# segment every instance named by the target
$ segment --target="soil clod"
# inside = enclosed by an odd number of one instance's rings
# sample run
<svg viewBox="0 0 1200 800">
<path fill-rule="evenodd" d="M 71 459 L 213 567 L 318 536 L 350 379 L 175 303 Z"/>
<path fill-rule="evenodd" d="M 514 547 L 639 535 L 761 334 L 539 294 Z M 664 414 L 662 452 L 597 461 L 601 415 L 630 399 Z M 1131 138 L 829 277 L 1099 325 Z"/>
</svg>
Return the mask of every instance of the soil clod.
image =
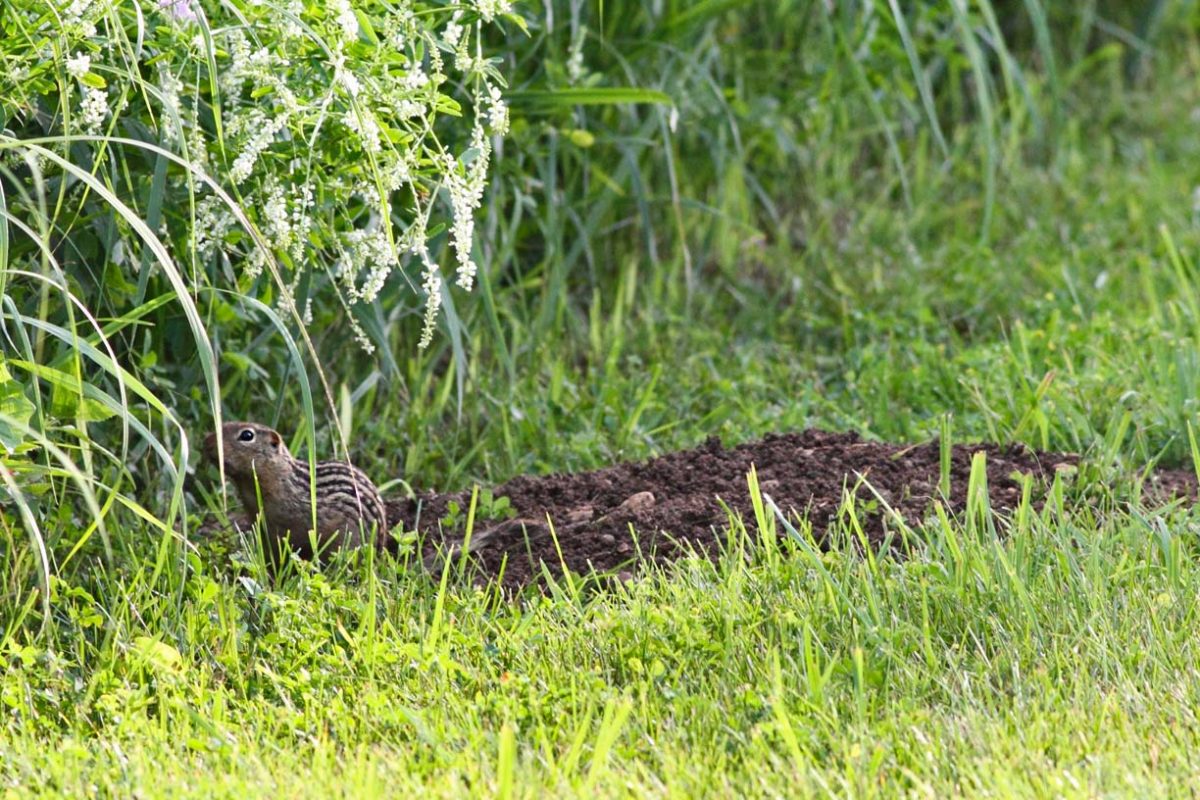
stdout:
<svg viewBox="0 0 1200 800">
<path fill-rule="evenodd" d="M 811 431 L 769 436 L 727 449 L 713 436 L 696 448 L 584 473 L 517 477 L 493 489 L 495 497 L 507 497 L 518 518 L 499 522 L 478 521 L 471 550 L 485 575 L 501 575 L 502 584 L 513 589 L 539 580 L 543 562 L 551 574 L 560 574 L 564 565 L 576 573 L 603 572 L 626 576 L 637 570 L 637 559 L 669 561 L 695 549 L 715 554 L 728 526 L 727 508 L 753 525 L 754 514 L 746 477 L 753 465 L 762 490 L 784 514 L 806 516 L 819 537 L 844 509 L 845 496 L 853 494 L 861 525 L 871 542 L 878 543 L 885 534 L 888 507 L 912 525 L 920 525 L 931 511 L 933 499 L 940 497 L 941 464 L 939 444 L 902 445 L 865 441 L 855 434 Z M 1079 457 L 1070 454 L 1035 452 L 1021 445 L 965 444 L 951 448 L 947 506 L 952 515 L 964 511 L 973 454 L 985 452 L 990 507 L 1003 513 L 1020 503 L 1022 475 L 1033 476 L 1036 498 L 1053 479 L 1055 471 L 1075 467 Z M 451 534 L 440 531 L 438 522 L 451 501 L 465 508 L 470 492 L 450 494 L 428 493 L 416 499 L 389 501 L 389 521 L 413 525 L 419 509 L 428 554 L 455 544 Z M 1194 478 L 1163 472 L 1163 493 L 1194 494 Z"/>
</svg>

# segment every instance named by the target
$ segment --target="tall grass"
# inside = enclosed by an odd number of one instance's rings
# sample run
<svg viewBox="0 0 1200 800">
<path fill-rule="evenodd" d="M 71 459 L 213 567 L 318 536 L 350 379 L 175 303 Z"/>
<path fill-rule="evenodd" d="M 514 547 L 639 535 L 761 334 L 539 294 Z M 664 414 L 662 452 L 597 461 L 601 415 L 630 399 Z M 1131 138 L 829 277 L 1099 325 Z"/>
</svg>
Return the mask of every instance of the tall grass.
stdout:
<svg viewBox="0 0 1200 800">
<path fill-rule="evenodd" d="M 1065 103 L 1087 99 L 1132 17 L 1121 5 L 1046 8 L 1039 0 L 999 4 L 956 2 L 941 4 L 787 2 L 773 3 L 561 4 L 548 17 L 531 21 L 531 39 L 507 42 L 516 97 L 559 95 L 561 102 L 526 108 L 491 189 L 484 244 L 492 264 L 491 280 L 541 288 L 538 328 L 583 325 L 592 288 L 611 285 L 623 265 L 618 252 L 644 261 L 665 286 L 664 304 L 689 303 L 714 269 L 734 283 L 752 260 L 787 281 L 773 245 L 821 238 L 822 227 L 842 225 L 852 206 L 900 199 L 918 217 L 958 195 L 982 195 L 977 224 L 983 246 L 996 241 L 994 210 L 1002 173 L 1032 155 L 1053 158 Z M 602 108 L 568 104 L 571 90 L 628 83 L 661 90 L 675 105 Z M 1181 29 L 1189 13 L 1182 8 L 1157 31 Z"/>
</svg>

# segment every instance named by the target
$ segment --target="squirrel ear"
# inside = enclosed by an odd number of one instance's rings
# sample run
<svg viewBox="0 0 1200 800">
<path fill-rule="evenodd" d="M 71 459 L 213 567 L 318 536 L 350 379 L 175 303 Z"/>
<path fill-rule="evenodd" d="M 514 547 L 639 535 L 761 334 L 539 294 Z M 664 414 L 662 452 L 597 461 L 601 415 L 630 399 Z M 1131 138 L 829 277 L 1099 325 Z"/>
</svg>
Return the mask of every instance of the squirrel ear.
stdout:
<svg viewBox="0 0 1200 800">
<path fill-rule="evenodd" d="M 272 447 L 278 449 L 282 441 L 280 435 L 274 431 L 270 431 L 270 439 Z"/>
</svg>

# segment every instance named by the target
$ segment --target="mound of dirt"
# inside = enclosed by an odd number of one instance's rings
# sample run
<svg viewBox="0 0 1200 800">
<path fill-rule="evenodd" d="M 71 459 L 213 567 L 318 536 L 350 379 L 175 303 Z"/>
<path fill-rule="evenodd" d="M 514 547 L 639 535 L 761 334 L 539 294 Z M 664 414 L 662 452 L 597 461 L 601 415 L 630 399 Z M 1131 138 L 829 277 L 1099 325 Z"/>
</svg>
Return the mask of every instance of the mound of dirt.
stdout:
<svg viewBox="0 0 1200 800">
<path fill-rule="evenodd" d="M 642 560 L 670 561 L 694 547 L 714 554 L 727 526 L 727 507 L 752 523 L 753 514 L 746 476 L 753 464 L 762 490 L 783 512 L 807 514 L 815 532 L 824 532 L 841 507 L 845 491 L 854 491 L 868 505 L 877 495 L 912 524 L 923 520 L 938 492 L 940 454 L 938 442 L 907 446 L 865 441 L 855 434 L 813 431 L 773 436 L 727 449 L 714 437 L 699 447 L 640 462 L 619 464 L 592 472 L 517 477 L 492 490 L 496 498 L 507 497 L 516 517 L 502 522 L 477 520 L 471 549 L 485 575 L 500 575 L 503 585 L 514 588 L 538 581 L 544 567 L 557 576 L 564 565 L 575 573 L 629 571 Z M 985 451 L 991 508 L 1001 511 L 1013 508 L 1020 500 L 1020 474 L 1032 474 L 1038 487 L 1046 486 L 1056 470 L 1076 465 L 1077 455 L 1036 452 L 1016 445 L 956 445 L 952 450 L 949 508 L 953 514 L 964 510 L 972 456 Z M 389 522 L 423 532 L 427 559 L 455 542 L 455 533 L 441 530 L 451 503 L 459 505 L 461 519 L 470 500 L 470 493 L 427 493 L 415 499 L 392 499 L 388 503 Z M 884 534 L 884 516 L 880 504 L 863 521 L 868 537 L 878 542 Z M 1188 475 L 1163 473 L 1167 493 L 1191 493 Z M 546 521 L 548 516 L 554 522 L 553 535 Z"/>
</svg>

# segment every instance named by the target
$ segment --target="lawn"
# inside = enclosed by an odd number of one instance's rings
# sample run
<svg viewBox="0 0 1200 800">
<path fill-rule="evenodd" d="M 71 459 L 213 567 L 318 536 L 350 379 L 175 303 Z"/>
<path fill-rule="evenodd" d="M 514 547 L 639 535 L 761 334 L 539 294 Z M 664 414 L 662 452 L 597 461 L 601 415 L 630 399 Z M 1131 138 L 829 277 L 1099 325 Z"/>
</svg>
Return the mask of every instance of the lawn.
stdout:
<svg viewBox="0 0 1200 800">
<path fill-rule="evenodd" d="M 818 3 L 705 3 L 656 11 L 621 3 L 517 4 L 525 22 L 483 39 L 510 80 L 512 134 L 492 151 L 491 179 L 475 217 L 476 286 L 448 292 L 430 348 L 416 348 L 424 317 L 416 271 L 363 307 L 327 301 L 336 279 L 305 278 L 292 288 L 318 298 L 306 341 L 279 298 L 284 284 L 183 255 L 194 214 L 153 279 L 149 246 L 117 261 L 112 244 L 142 236 L 122 213 L 106 224 L 93 203 L 124 197 L 134 218 L 151 218 L 185 171 L 149 155 L 84 155 L 96 142 L 11 107 L 0 143 L 0 323 L 0 476 L 0 793 L 10 797 L 649 796 L 712 797 L 1169 797 L 1200 791 L 1199 518 L 1187 502 L 1142 493 L 1147 469 L 1200 469 L 1200 44 L 1195 3 L 1155 3 L 1152 24 L 1106 2 L 1052 16 L 1029 3 L 848 4 L 845 16 Z M 495 487 L 516 476 L 579 472 L 695 447 L 716 434 L 727 446 L 811 427 L 889 443 L 992 442 L 1080 454 L 1080 463 L 1002 515 L 980 502 L 901 525 L 904 546 L 862 548 L 851 515 L 810 533 L 802 519 L 729 515 L 721 554 L 646 564 L 626 581 L 559 573 L 514 595 L 466 566 L 434 575 L 391 555 L 340 559 L 274 580 L 231 539 L 196 533 L 224 499 L 195 455 L 216 401 L 228 418 L 256 417 L 332 458 L 338 424 L 351 456 L 389 495 Z M 37 142 L 103 178 L 88 200 L 16 160 Z M 326 176 L 330 199 L 307 241 L 329 249 L 342 213 L 369 217 L 373 207 Z M 112 341 L 130 390 L 56 331 L 89 335 L 88 308 Z M 564 83 L 579 38 L 596 82 Z M 48 251 L 58 254 L 79 307 L 60 302 Z M 188 286 L 213 360 L 189 336 Z M 581 87 L 637 87 L 643 95 L 580 97 Z M 448 282 L 459 262 L 449 231 L 439 247 Z M 377 343 L 372 353 L 355 346 L 353 327 Z"/>
</svg>

